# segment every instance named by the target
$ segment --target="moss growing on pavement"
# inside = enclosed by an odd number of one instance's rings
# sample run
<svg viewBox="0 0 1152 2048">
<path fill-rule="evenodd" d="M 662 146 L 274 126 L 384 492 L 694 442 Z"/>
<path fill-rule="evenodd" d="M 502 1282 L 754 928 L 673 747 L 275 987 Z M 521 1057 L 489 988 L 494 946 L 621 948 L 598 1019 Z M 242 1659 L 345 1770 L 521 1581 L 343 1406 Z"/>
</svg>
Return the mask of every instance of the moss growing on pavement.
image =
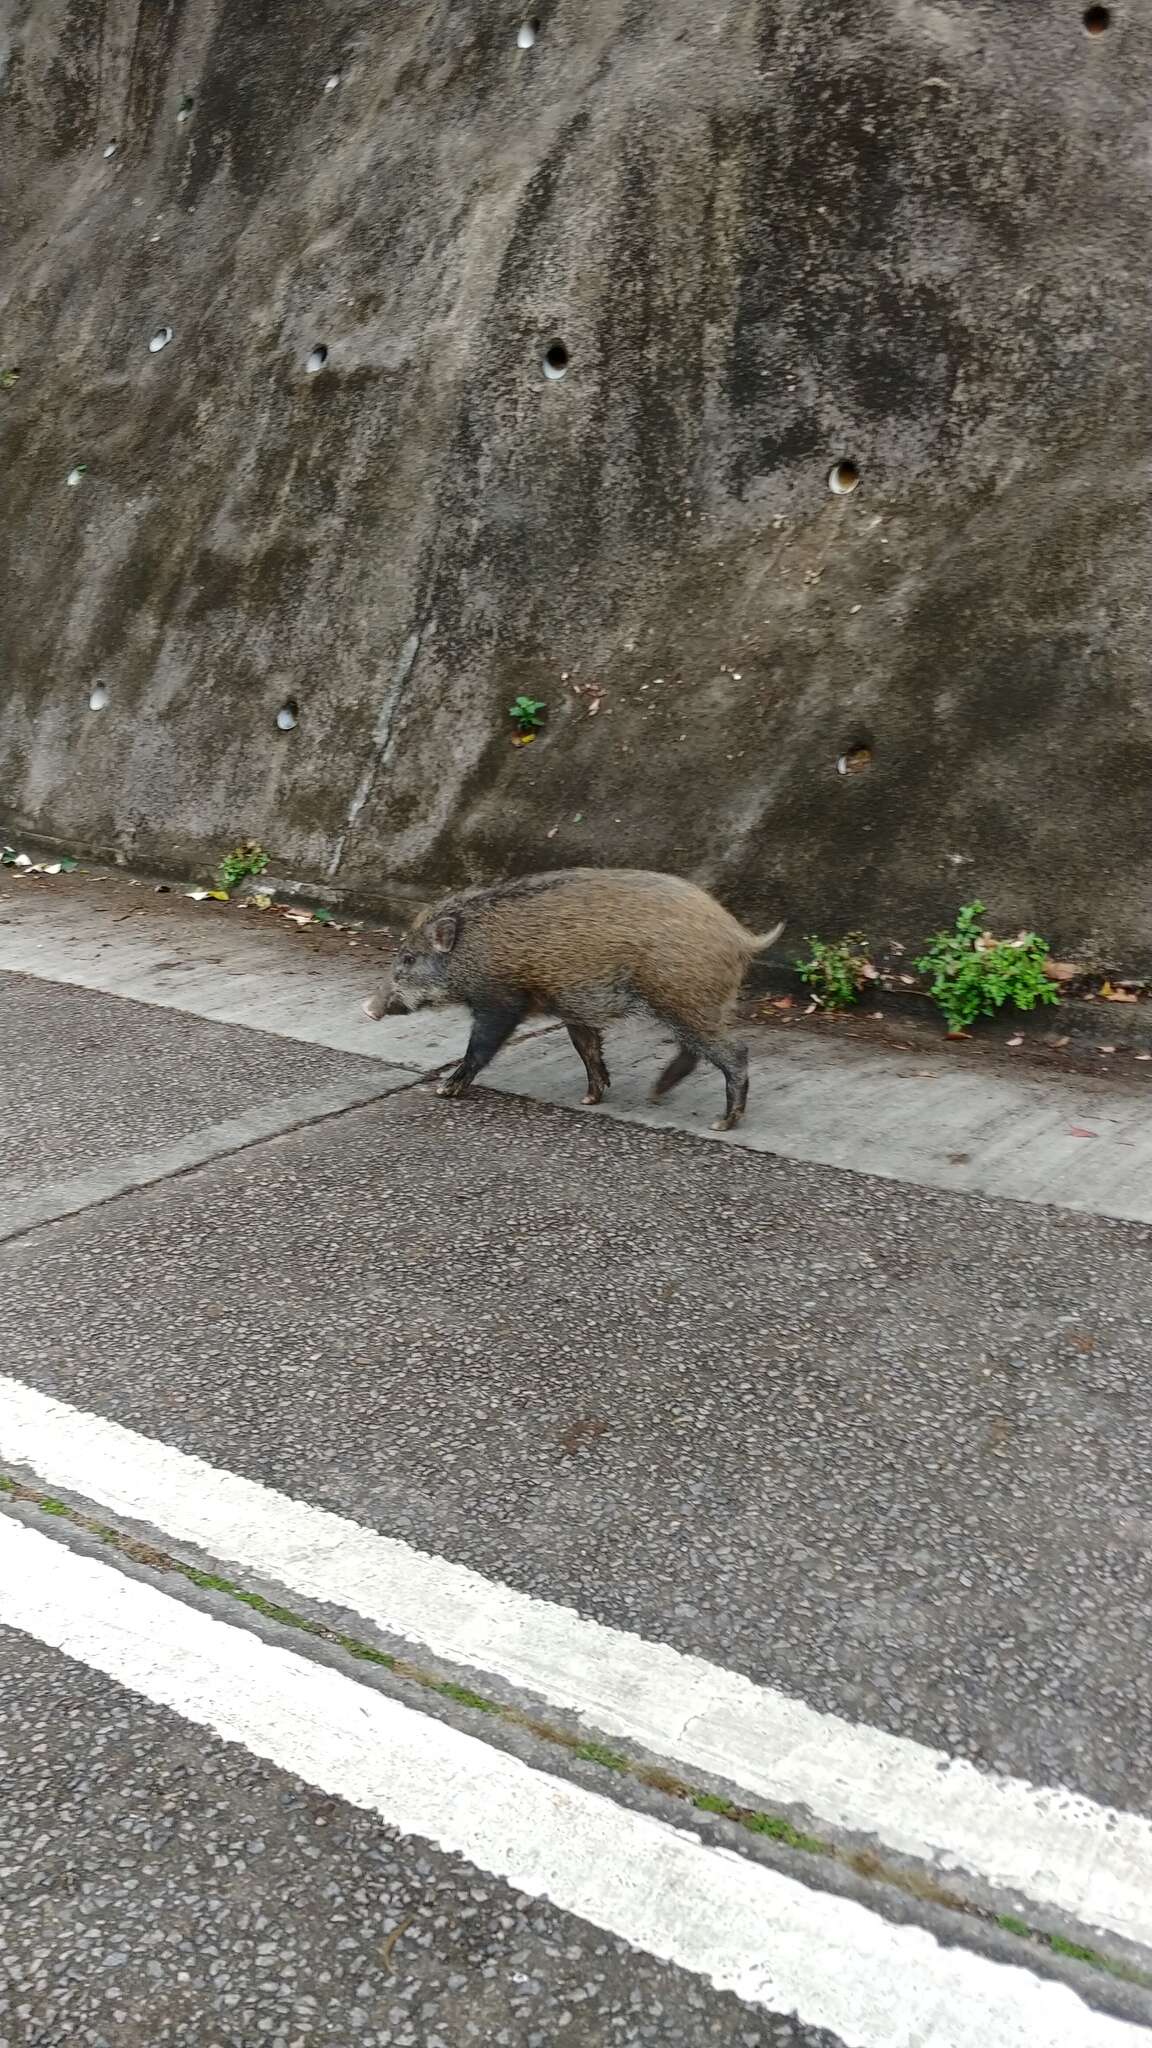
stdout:
<svg viewBox="0 0 1152 2048">
<path fill-rule="evenodd" d="M 1122 1980 L 1152 1989 L 1152 1976 L 1095 1949 L 1037 1929 L 1013 1914 L 994 1915 L 915 1871 L 888 1864 L 875 1851 L 854 1849 L 801 1831 L 785 1817 L 699 1789 L 661 1766 L 645 1763 L 452 1681 L 248 1590 L 224 1576 L 199 1569 L 1 1472 L 0 1493 L 56 1518 L 63 1519 L 118 1554 L 159 1573 L 175 1575 L 202 1590 L 211 1591 L 271 1621 L 342 1650 L 351 1658 L 384 1669 L 410 1684 L 529 1734 L 599 1768 L 631 1779 L 704 1813 L 721 1819 L 805 1857 L 826 1858 L 870 1881 L 882 1883 L 986 1925 L 990 1924 L 1054 1956 L 1078 1962 Z"/>
</svg>

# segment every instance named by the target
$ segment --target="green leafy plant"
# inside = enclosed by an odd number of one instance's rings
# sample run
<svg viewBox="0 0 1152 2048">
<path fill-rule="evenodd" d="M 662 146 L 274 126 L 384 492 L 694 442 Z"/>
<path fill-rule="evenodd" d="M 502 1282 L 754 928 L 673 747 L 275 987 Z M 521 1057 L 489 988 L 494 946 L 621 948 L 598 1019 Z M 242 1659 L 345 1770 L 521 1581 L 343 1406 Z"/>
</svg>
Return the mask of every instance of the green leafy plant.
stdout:
<svg viewBox="0 0 1152 2048">
<path fill-rule="evenodd" d="M 509 715 L 516 725 L 517 731 L 522 737 L 534 734 L 542 723 L 547 709 L 546 703 L 542 700 L 536 700 L 520 694 L 509 708 Z"/>
<path fill-rule="evenodd" d="M 217 872 L 217 878 L 220 889 L 230 894 L 245 878 L 263 875 L 269 864 L 269 856 L 258 843 L 249 841 L 239 844 L 221 859 Z"/>
<path fill-rule="evenodd" d="M 858 1000 L 860 989 L 867 980 L 876 979 L 876 972 L 867 956 L 867 941 L 861 933 L 850 933 L 837 940 L 825 941 L 813 935 L 806 936 L 805 943 L 809 949 L 808 957 L 795 961 L 796 971 L 821 1007 L 828 1010 L 839 1010 L 850 1006 Z"/>
<path fill-rule="evenodd" d="M 929 980 L 929 992 L 942 1011 L 950 1032 L 965 1031 L 981 1015 L 992 1015 L 1009 1003 L 1022 1012 L 1060 1000 L 1058 988 L 1044 970 L 1049 950 L 1046 941 L 1034 932 L 1023 931 L 1013 939 L 998 939 L 982 927 L 985 905 L 977 900 L 960 908 L 953 930 L 937 933 L 915 966 Z"/>
<path fill-rule="evenodd" d="M 7 366 L 0 369 L 0 389 L 8 390 L 14 388 L 19 380 L 21 373 L 19 366 Z"/>
</svg>

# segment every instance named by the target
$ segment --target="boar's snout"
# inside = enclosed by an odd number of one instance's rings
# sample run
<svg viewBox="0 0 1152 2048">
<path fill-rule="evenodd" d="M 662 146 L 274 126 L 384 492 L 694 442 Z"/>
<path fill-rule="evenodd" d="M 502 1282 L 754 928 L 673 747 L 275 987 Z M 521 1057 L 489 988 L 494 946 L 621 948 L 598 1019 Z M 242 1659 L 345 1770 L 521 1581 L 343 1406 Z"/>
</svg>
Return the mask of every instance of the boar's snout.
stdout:
<svg viewBox="0 0 1152 2048">
<path fill-rule="evenodd" d="M 386 1016 L 399 1016 L 408 1014 L 407 1006 L 391 988 L 384 988 L 368 998 L 362 1006 L 365 1014 L 375 1022 Z"/>
</svg>

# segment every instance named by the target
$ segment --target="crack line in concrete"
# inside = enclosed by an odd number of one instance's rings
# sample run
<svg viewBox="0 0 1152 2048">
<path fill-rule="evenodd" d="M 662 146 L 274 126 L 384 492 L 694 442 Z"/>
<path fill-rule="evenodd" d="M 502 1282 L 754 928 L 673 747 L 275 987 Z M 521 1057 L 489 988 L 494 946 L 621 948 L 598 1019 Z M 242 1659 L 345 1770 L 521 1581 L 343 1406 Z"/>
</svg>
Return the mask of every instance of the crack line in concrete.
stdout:
<svg viewBox="0 0 1152 2048">
<path fill-rule="evenodd" d="M 429 622 L 427 618 L 405 639 L 394 669 L 390 685 L 380 705 L 373 733 L 373 751 L 354 792 L 347 811 L 344 828 L 338 838 L 327 872 L 330 879 L 336 876 L 342 863 L 348 840 L 364 808 L 371 796 L 391 740 L 393 724 L 402 693 L 413 672 Z"/>
</svg>

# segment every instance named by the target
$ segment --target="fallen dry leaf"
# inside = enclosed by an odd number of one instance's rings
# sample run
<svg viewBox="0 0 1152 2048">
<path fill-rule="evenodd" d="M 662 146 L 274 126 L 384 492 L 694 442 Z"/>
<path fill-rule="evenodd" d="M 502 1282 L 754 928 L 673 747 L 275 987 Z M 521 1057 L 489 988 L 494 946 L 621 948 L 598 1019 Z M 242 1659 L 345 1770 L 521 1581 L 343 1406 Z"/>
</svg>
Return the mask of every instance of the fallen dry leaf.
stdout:
<svg viewBox="0 0 1152 2048">
<path fill-rule="evenodd" d="M 1137 995 L 1121 987 L 1115 987 L 1106 979 L 1101 985 L 1099 991 L 1100 997 L 1107 1001 L 1121 1003 L 1136 1003 L 1139 999 Z"/>
<path fill-rule="evenodd" d="M 1069 1134 L 1078 1138 L 1096 1138 L 1099 1134 L 1096 1132 L 1083 1127 L 1073 1126 L 1069 1126 Z"/>
<path fill-rule="evenodd" d="M 1012 1037 L 1007 1041 L 1007 1045 L 1012 1048 L 1020 1047 L 1024 1042 L 1023 1036 L 1019 1034 Z"/>
<path fill-rule="evenodd" d="M 1117 1050 L 1116 1045 L 1099 1045 L 1096 1050 L 1102 1054 L 1114 1054 Z"/>
<path fill-rule="evenodd" d="M 1048 978 L 1060 982 L 1067 982 L 1075 979 L 1084 972 L 1083 968 L 1075 963 L 1047 958 L 1044 964 L 1044 971 Z"/>
<path fill-rule="evenodd" d="M 415 1922 L 417 1915 L 413 1913 L 388 1934 L 380 1946 L 379 1954 L 381 1965 L 385 1971 L 391 1971 L 396 1945 L 404 1934 Z"/>
<path fill-rule="evenodd" d="M 1145 1051 L 1135 1053 L 1135 1058 L 1140 1061 L 1147 1061 L 1152 1059 L 1152 1053 Z"/>
</svg>

